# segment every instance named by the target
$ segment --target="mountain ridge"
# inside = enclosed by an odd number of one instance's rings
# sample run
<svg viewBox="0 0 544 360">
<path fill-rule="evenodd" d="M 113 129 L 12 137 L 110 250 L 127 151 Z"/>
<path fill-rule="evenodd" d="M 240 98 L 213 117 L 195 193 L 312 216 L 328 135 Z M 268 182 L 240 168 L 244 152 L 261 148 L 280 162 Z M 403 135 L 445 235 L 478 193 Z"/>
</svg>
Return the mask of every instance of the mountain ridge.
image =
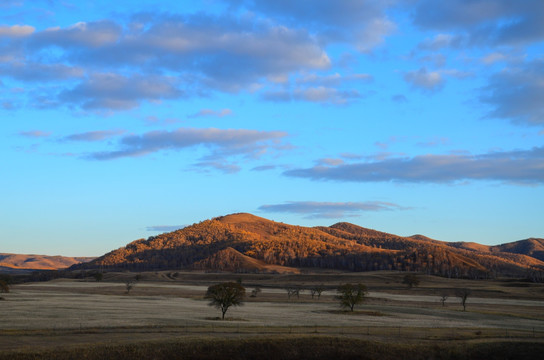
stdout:
<svg viewBox="0 0 544 360">
<path fill-rule="evenodd" d="M 518 241 L 516 245 L 503 244 L 495 247 L 477 246 L 470 243 L 449 243 L 419 235 L 406 237 L 370 229 L 353 224 L 342 222 L 329 226 L 306 227 L 281 223 L 246 213 L 235 213 L 203 221 L 172 232 L 137 240 L 84 264 L 74 265 L 71 269 L 90 269 L 95 268 L 141 270 L 176 269 L 196 269 L 212 271 L 277 272 L 269 266 L 279 266 L 287 268 L 316 268 L 355 271 L 385 270 L 418 271 L 450 277 L 468 277 L 477 278 L 501 275 L 524 276 L 528 270 L 541 271 L 544 267 L 544 261 L 529 254 L 539 255 L 544 243 L 537 238 Z M 239 265 L 229 267 L 229 259 Z"/>
</svg>

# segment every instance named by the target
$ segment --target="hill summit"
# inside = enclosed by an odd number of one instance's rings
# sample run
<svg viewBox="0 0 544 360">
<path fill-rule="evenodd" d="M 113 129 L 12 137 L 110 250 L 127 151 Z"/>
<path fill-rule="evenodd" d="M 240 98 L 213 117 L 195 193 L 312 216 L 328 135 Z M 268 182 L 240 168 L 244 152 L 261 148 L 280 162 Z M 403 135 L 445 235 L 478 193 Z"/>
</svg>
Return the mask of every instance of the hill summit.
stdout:
<svg viewBox="0 0 544 360">
<path fill-rule="evenodd" d="M 72 269 L 89 269 L 94 268 L 139 270 L 194 269 L 210 271 L 261 272 L 296 272 L 303 268 L 333 269 L 347 271 L 395 270 L 400 271 L 418 271 L 450 277 L 464 277 L 479 278 L 500 275 L 525 276 L 528 271 L 542 271 L 544 265 L 541 258 L 543 239 L 530 239 L 497 246 L 487 246 L 470 243 L 450 243 L 432 239 L 421 235 L 405 237 L 378 231 L 343 222 L 331 226 L 307 227 L 284 224 L 246 213 L 237 213 L 206 220 L 175 231 L 134 241 L 124 247 L 110 252 L 85 264 L 73 265 Z"/>
</svg>

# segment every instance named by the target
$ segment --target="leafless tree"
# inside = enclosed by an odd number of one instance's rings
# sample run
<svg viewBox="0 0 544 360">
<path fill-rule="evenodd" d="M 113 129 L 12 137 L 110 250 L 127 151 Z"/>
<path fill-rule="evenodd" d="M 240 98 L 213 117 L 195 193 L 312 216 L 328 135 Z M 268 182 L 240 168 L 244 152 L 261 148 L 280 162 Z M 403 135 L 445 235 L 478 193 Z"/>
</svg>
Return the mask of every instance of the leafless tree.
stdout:
<svg viewBox="0 0 544 360">
<path fill-rule="evenodd" d="M 467 288 L 461 288 L 456 290 L 456 295 L 459 299 L 460 298 L 462 306 L 463 306 L 463 311 L 466 311 L 466 303 L 467 299 L 471 294 L 471 290 Z"/>
<path fill-rule="evenodd" d="M 297 298 L 298 299 L 302 290 L 300 286 L 289 286 L 284 289 L 287 291 L 287 294 L 289 301 L 292 296 L 296 296 Z"/>
<path fill-rule="evenodd" d="M 251 297 L 257 297 L 258 294 L 262 291 L 260 287 L 258 286 L 254 288 L 251 292 L 250 298 Z"/>
<path fill-rule="evenodd" d="M 449 294 L 445 292 L 441 294 L 440 301 L 442 304 L 442 306 L 445 306 L 445 303 L 449 296 Z"/>
<path fill-rule="evenodd" d="M 136 280 L 132 279 L 129 279 L 125 281 L 126 293 L 127 294 L 129 294 L 132 289 L 133 289 L 136 284 Z"/>
<path fill-rule="evenodd" d="M 319 300 L 321 295 L 324 290 L 324 286 L 322 285 L 316 285 L 310 288 L 310 290 L 311 296 L 313 300 L 314 296 L 317 296 L 318 301 Z"/>
</svg>

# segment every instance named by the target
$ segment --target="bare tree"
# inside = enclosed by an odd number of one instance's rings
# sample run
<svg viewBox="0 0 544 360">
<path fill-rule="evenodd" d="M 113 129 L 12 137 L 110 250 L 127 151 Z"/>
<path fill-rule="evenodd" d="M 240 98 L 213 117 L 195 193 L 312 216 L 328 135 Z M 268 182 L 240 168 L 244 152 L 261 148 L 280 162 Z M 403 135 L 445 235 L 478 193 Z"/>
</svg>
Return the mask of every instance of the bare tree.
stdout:
<svg viewBox="0 0 544 360">
<path fill-rule="evenodd" d="M 125 281 L 126 293 L 127 294 L 129 294 L 132 289 L 133 289 L 136 284 L 136 280 L 132 279 L 129 279 Z"/>
<path fill-rule="evenodd" d="M 457 289 L 455 294 L 456 294 L 457 297 L 460 298 L 462 306 L 463 306 L 463 311 L 466 311 L 466 303 L 467 299 L 471 294 L 471 290 L 467 288 L 460 288 L 462 289 Z"/>
<path fill-rule="evenodd" d="M 297 298 L 298 299 L 302 290 L 300 286 L 289 286 L 284 289 L 287 291 L 287 294 L 289 301 L 292 296 L 296 296 Z"/>
<path fill-rule="evenodd" d="M 226 313 L 229 307 L 234 306 L 239 306 L 243 305 L 243 301 L 245 296 L 245 289 L 240 283 L 236 282 L 225 282 L 227 283 L 222 283 L 208 287 L 205 297 L 206 299 L 210 299 L 209 305 L 217 308 L 221 310 L 222 314 L 222 319 L 224 319 Z"/>
<path fill-rule="evenodd" d="M 367 293 L 367 287 L 362 284 L 352 284 L 348 283 L 342 285 L 337 288 L 338 295 L 336 297 L 340 302 L 341 307 L 348 308 L 353 312 L 354 306 L 363 302 L 364 297 Z"/>
<path fill-rule="evenodd" d="M 445 306 L 445 303 L 449 296 L 449 294 L 445 292 L 441 294 L 440 301 L 442 304 L 442 306 Z"/>
<path fill-rule="evenodd" d="M 310 288 L 310 290 L 311 296 L 313 300 L 314 296 L 317 296 L 318 301 L 319 300 L 321 295 L 324 290 L 324 286 L 322 285 L 316 285 Z"/>
<path fill-rule="evenodd" d="M 257 297 L 258 294 L 262 291 L 260 287 L 258 286 L 256 286 L 251 292 L 250 298 L 251 297 Z"/>
</svg>

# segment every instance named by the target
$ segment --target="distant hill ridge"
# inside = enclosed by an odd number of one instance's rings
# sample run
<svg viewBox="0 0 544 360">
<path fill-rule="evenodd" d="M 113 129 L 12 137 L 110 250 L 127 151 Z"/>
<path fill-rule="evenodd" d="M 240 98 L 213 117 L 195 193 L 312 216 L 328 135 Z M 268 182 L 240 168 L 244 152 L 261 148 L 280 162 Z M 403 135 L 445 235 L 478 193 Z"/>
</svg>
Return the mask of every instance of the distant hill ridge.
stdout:
<svg viewBox="0 0 544 360">
<path fill-rule="evenodd" d="M 470 277 L 475 278 L 499 275 L 523 276 L 529 271 L 541 271 L 544 267 L 542 256 L 543 239 L 529 239 L 492 247 L 471 243 L 449 243 L 418 235 L 405 237 L 378 231 L 343 222 L 327 227 L 307 227 L 284 224 L 246 213 L 237 213 L 203 221 L 172 232 L 134 241 L 124 247 L 110 252 L 85 264 L 74 265 L 71 269 L 91 269 L 95 268 L 140 270 L 179 269 L 197 269 L 210 271 L 263 272 L 291 272 L 295 269 L 308 268 L 335 269 L 349 271 L 391 270 L 404 271 L 419 271 L 451 277 Z"/>
<path fill-rule="evenodd" d="M 75 257 L 55 256 L 28 254 L 22 254 L 0 253 L 0 270 L 2 267 L 5 271 L 28 270 L 55 270 L 67 268 L 75 264 L 92 261 L 95 257 Z"/>
</svg>

